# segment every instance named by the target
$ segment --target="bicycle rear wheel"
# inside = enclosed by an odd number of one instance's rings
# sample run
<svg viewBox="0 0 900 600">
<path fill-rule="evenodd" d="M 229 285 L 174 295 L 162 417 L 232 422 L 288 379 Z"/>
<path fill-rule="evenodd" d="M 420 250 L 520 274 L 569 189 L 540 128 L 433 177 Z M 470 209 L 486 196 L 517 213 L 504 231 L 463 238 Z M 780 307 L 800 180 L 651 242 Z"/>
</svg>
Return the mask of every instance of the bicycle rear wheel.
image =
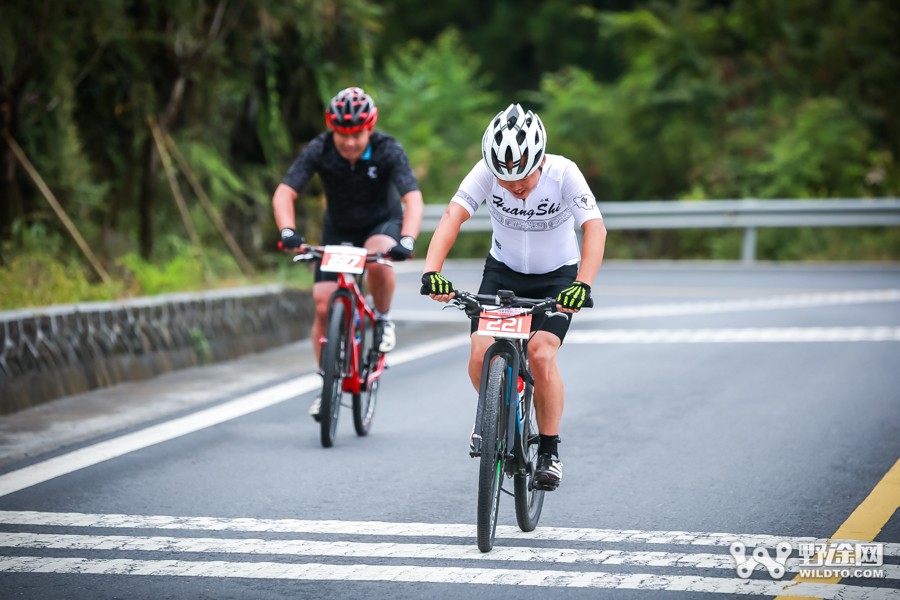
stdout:
<svg viewBox="0 0 900 600">
<path fill-rule="evenodd" d="M 380 378 L 372 381 L 368 388 L 353 396 L 353 406 L 354 426 L 358 436 L 366 436 L 370 430 L 376 406 Z M 380 355 L 374 346 L 375 338 L 375 322 L 364 314 L 359 326 L 361 336 L 360 359 L 363 364 L 362 375 L 367 378 L 369 374 L 377 367 Z"/>
<path fill-rule="evenodd" d="M 491 360 L 487 383 L 482 385 L 484 403 L 481 424 L 482 446 L 480 461 L 477 506 L 477 547 L 483 552 L 488 552 L 493 548 L 504 467 L 504 460 L 507 450 L 505 446 L 505 424 L 506 404 L 504 398 L 507 387 L 507 361 L 505 357 L 496 354 Z"/>
<path fill-rule="evenodd" d="M 322 346 L 321 365 L 323 373 L 323 385 L 320 409 L 321 442 L 324 447 L 332 447 L 334 443 L 343 390 L 343 378 L 348 350 L 346 336 L 347 328 L 345 314 L 346 308 L 344 302 L 336 297 L 332 302 L 328 323 L 326 343 Z"/>
<path fill-rule="evenodd" d="M 527 394 L 522 408 L 523 418 L 522 434 L 525 459 L 528 465 L 527 474 L 515 474 L 514 479 L 514 493 L 517 522 L 521 530 L 528 532 L 533 531 L 536 527 L 540 518 L 544 497 L 544 491 L 535 489 L 532 482 L 536 466 L 539 437 L 534 404 L 532 394 Z"/>
</svg>

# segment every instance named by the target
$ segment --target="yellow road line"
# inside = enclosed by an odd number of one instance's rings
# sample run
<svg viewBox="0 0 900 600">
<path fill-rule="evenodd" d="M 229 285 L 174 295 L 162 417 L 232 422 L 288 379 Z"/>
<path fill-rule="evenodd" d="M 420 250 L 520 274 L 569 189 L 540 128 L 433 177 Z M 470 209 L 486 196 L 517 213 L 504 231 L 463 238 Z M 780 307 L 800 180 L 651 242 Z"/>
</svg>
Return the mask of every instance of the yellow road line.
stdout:
<svg viewBox="0 0 900 600">
<path fill-rule="evenodd" d="M 900 506 L 900 458 L 893 466 L 858 507 L 853 512 L 833 535 L 830 540 L 846 540 L 873 541 L 894 513 Z M 807 582 L 835 584 L 842 579 L 838 576 L 827 578 L 804 577 L 797 575 L 789 586 Z M 791 600 L 813 600 L 808 598 L 799 598 L 791 596 Z M 787 600 L 787 597 L 778 596 L 775 600 Z"/>
</svg>

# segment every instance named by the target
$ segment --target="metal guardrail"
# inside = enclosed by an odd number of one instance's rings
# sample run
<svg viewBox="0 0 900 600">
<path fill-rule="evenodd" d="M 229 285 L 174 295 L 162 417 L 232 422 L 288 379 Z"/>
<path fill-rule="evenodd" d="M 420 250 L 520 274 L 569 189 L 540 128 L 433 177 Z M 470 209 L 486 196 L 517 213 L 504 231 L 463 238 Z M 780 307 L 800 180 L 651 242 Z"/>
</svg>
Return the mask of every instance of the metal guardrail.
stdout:
<svg viewBox="0 0 900 600">
<path fill-rule="evenodd" d="M 753 263 L 756 255 L 756 230 L 762 227 L 819 227 L 900 226 L 900 198 L 884 198 L 879 199 L 723 200 L 687 201 L 646 201 L 598 203 L 608 230 L 634 230 L 712 228 L 744 228 L 742 262 Z M 434 231 L 447 206 L 430 204 L 425 206 L 422 231 Z M 463 231 L 491 231 L 489 211 L 482 209 L 463 225 Z"/>
</svg>

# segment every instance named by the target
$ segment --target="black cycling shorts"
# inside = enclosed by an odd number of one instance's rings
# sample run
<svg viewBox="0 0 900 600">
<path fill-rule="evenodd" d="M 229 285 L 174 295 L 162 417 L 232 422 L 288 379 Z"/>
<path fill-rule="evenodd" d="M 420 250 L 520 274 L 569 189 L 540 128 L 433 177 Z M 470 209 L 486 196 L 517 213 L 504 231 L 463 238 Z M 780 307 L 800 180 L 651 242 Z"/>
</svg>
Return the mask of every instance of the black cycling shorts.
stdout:
<svg viewBox="0 0 900 600">
<path fill-rule="evenodd" d="M 494 294 L 501 289 L 513 291 L 517 296 L 535 299 L 556 298 L 561 291 L 569 287 L 577 277 L 577 265 L 566 265 L 545 274 L 524 274 L 513 270 L 489 254 L 485 263 L 483 277 L 478 294 Z M 569 327 L 572 314 L 567 314 L 568 319 L 557 316 L 549 317 L 544 313 L 536 313 L 532 320 L 531 331 L 547 331 L 557 336 L 562 343 Z M 478 320 L 472 320 L 471 333 L 477 330 Z"/>
<path fill-rule="evenodd" d="M 353 232 L 335 230 L 327 224 L 323 226 L 322 237 L 322 245 L 338 245 L 348 243 L 358 247 L 363 247 L 365 243 L 370 237 L 381 234 L 390 236 L 399 243 L 402 225 L 402 218 L 391 219 L 380 224 L 367 231 L 366 230 Z M 322 272 L 317 262 L 314 282 L 327 281 L 337 281 L 339 273 L 329 272 Z"/>
</svg>

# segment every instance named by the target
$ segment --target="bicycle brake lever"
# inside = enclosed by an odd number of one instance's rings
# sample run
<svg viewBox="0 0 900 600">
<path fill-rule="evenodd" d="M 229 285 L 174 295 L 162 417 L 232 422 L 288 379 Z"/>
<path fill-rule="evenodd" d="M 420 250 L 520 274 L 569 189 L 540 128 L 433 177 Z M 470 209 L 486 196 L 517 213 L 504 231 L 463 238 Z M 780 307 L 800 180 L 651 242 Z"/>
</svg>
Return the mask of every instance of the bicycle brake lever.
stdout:
<svg viewBox="0 0 900 600">
<path fill-rule="evenodd" d="M 567 319 L 570 319 L 570 315 L 569 313 L 565 313 L 558 311 L 553 311 L 551 312 L 547 312 L 546 314 L 548 318 L 550 317 L 559 316 L 563 317 Z"/>
<path fill-rule="evenodd" d="M 315 255 L 312 253 L 305 253 L 301 254 L 297 254 L 291 259 L 295 262 L 298 262 L 315 258 Z"/>
<path fill-rule="evenodd" d="M 450 308 L 454 308 L 460 310 L 464 310 L 466 309 L 465 305 L 456 298 L 454 298 L 444 303 L 446 304 L 440 308 L 443 310 Z"/>
</svg>

